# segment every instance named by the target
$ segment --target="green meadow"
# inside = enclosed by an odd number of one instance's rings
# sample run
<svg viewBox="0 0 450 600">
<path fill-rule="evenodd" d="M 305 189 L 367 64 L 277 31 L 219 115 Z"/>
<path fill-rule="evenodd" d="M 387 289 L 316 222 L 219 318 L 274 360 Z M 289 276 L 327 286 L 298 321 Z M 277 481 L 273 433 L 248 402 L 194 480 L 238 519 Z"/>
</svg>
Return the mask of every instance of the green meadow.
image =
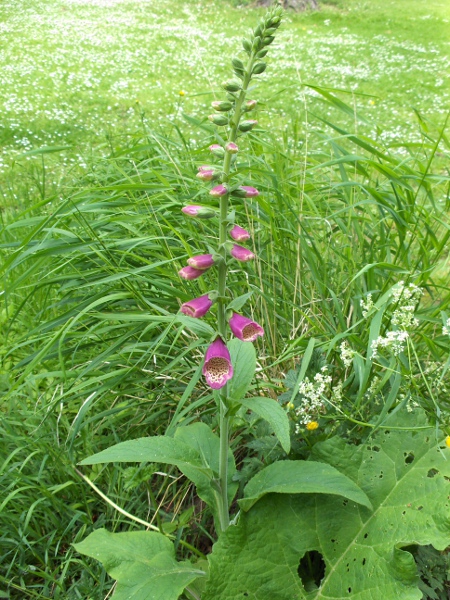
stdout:
<svg viewBox="0 0 450 600">
<path fill-rule="evenodd" d="M 205 281 L 181 282 L 176 272 L 215 235 L 209 227 L 180 217 L 182 205 L 204 201 L 206 187 L 195 176 L 197 166 L 210 160 L 208 146 L 217 140 L 208 119 L 211 101 L 224 98 L 220 83 L 231 76 L 230 59 L 242 55 L 241 38 L 256 24 L 261 10 L 224 0 L 4 0 L 0 5 L 0 400 L 0 553 L 0 598 L 104 599 L 114 585 L 98 563 L 76 553 L 72 545 L 103 525 L 113 532 L 137 529 L 149 522 L 175 537 L 178 556 L 190 556 L 180 537 L 206 553 L 212 544 L 211 517 L 177 468 L 151 464 L 138 467 L 75 466 L 85 457 L 121 440 L 154 434 L 194 419 L 217 424 L 211 391 L 202 383 L 200 366 L 206 341 L 200 322 L 194 331 L 176 318 L 181 303 L 209 290 Z M 368 423 L 386 404 L 424 410 L 431 422 L 450 434 L 450 341 L 449 224 L 450 4 L 443 0 L 323 0 L 320 12 L 287 13 L 252 95 L 258 99 L 258 127 L 244 139 L 237 169 L 246 185 L 257 184 L 262 196 L 236 204 L 236 214 L 251 232 L 256 260 L 245 275 L 231 269 L 229 286 L 236 294 L 253 293 L 255 315 L 267 334 L 258 344 L 257 393 L 281 400 L 313 337 L 316 343 L 310 369 L 328 367 L 333 379 L 329 396 L 342 402 L 324 414 L 310 440 L 323 439 L 338 431 L 351 440 L 361 439 L 361 423 Z M 384 344 L 395 315 L 391 291 L 402 283 L 421 289 L 405 355 L 391 359 L 370 357 L 370 349 Z M 240 463 L 241 482 L 274 452 L 272 437 L 258 423 L 264 444 L 249 446 L 249 423 L 241 421 L 232 433 L 233 446 L 251 454 Z M 340 347 L 344 339 L 358 358 L 344 369 Z M 354 383 L 365 367 L 369 374 L 356 404 Z M 432 552 L 430 560 L 446 572 L 446 558 Z M 430 593 L 423 583 L 423 598 L 445 598 Z"/>
</svg>

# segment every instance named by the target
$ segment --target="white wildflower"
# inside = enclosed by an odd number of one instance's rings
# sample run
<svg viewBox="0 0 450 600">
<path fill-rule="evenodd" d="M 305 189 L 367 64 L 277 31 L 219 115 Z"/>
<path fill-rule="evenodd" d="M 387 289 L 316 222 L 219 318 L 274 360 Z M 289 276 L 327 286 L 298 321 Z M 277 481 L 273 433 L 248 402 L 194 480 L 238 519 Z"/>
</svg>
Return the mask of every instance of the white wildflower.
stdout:
<svg viewBox="0 0 450 600">
<path fill-rule="evenodd" d="M 446 322 L 444 326 L 443 327 L 442 331 L 443 335 L 449 336 L 450 338 L 450 317 Z"/>
<path fill-rule="evenodd" d="M 299 424 L 305 425 L 313 419 L 312 417 L 325 412 L 325 403 L 330 393 L 330 386 L 333 378 L 329 375 L 325 366 L 321 371 L 315 375 L 312 382 L 307 376 L 300 384 L 298 392 L 302 397 L 301 404 L 296 410 L 296 415 L 299 419 Z"/>
<path fill-rule="evenodd" d="M 355 351 L 351 349 L 346 341 L 343 341 L 340 345 L 340 357 L 343 363 L 346 368 L 350 367 L 352 365 L 354 354 L 355 356 Z"/>
<path fill-rule="evenodd" d="M 360 301 L 360 305 L 362 309 L 362 314 L 365 319 L 368 315 L 374 306 L 374 303 L 372 299 L 372 294 L 370 293 L 366 296 L 366 300 L 362 299 Z"/>
<path fill-rule="evenodd" d="M 408 331 L 398 331 L 388 331 L 384 337 L 380 336 L 376 339 L 372 341 L 371 348 L 373 352 L 372 354 L 372 358 L 376 358 L 378 354 L 379 347 L 389 349 L 396 356 L 400 354 L 405 348 L 406 343 L 409 337 Z"/>
</svg>

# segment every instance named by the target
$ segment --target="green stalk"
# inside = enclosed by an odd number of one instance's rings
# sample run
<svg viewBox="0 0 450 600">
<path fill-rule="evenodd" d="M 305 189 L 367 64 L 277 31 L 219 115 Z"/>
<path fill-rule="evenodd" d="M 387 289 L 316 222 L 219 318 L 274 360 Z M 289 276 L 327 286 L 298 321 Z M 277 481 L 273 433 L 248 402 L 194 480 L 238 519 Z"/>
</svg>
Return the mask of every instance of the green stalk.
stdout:
<svg viewBox="0 0 450 600">
<path fill-rule="evenodd" d="M 222 389 L 220 394 L 219 407 L 220 451 L 219 460 L 219 474 L 220 496 L 219 516 L 221 531 L 225 531 L 229 525 L 230 521 L 228 506 L 228 462 L 229 440 L 229 416 L 227 416 L 227 384 Z M 226 340 L 226 308 L 225 303 L 227 268 L 227 254 L 225 246 L 227 240 L 228 220 L 229 193 L 220 198 L 220 218 L 219 241 L 219 251 L 223 259 L 218 266 L 218 292 L 219 296 L 218 307 L 218 332 Z M 241 111 L 251 77 L 255 56 L 253 52 L 249 59 L 243 81 L 242 89 L 236 102 L 234 114 L 228 142 L 236 142 L 239 123 L 242 115 Z M 231 165 L 231 153 L 226 151 L 223 164 L 223 183 L 228 183 Z"/>
</svg>

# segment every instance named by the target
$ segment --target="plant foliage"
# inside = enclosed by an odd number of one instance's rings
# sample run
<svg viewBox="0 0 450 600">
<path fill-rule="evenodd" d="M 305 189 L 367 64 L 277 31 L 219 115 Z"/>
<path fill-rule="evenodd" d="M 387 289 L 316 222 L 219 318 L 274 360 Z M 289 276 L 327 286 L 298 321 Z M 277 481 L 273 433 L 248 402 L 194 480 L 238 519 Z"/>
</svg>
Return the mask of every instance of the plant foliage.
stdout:
<svg viewBox="0 0 450 600">
<path fill-rule="evenodd" d="M 441 551 L 450 544 L 449 498 L 450 463 L 447 448 L 434 428 L 427 426 L 424 416 L 397 413 L 390 418 L 387 429 L 380 430 L 357 447 L 334 437 L 315 446 L 314 458 L 333 465 L 360 486 L 371 500 L 374 510 L 336 497 L 319 494 L 289 496 L 269 495 L 259 501 L 248 513 L 242 514 L 237 526 L 229 528 L 216 544 L 210 558 L 211 567 L 205 600 L 240 600 L 244 598 L 271 598 L 275 600 L 339 598 L 382 600 L 390 598 L 401 600 L 418 600 L 423 597 L 418 585 L 417 569 L 412 554 L 402 548 L 411 544 L 432 545 Z M 317 587 L 311 578 L 306 590 L 298 574 L 300 559 L 313 550 L 320 553 L 325 564 L 325 575 Z"/>
</svg>

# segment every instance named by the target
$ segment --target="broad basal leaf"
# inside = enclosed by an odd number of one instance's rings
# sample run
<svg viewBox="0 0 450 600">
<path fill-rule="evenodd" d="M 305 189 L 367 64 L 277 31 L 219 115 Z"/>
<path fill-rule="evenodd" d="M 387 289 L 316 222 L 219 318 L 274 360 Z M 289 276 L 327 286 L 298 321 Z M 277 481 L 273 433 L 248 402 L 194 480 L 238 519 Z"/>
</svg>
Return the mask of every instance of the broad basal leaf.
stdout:
<svg viewBox="0 0 450 600">
<path fill-rule="evenodd" d="M 260 498 L 269 493 L 297 494 L 312 493 L 331 494 L 341 496 L 367 507 L 372 508 L 369 498 L 351 479 L 328 464 L 310 461 L 290 461 L 286 460 L 273 463 L 256 474 L 248 483 L 244 490 L 244 498 L 239 501 L 239 506 L 247 512 Z"/>
<path fill-rule="evenodd" d="M 288 416 L 285 411 L 276 400 L 270 398 L 259 397 L 240 399 L 241 404 L 252 411 L 267 422 L 271 427 L 286 454 L 290 452 L 290 429 Z"/>
<path fill-rule="evenodd" d="M 203 571 L 194 568 L 190 562 L 176 562 L 173 544 L 164 536 L 158 533 L 142 531 L 118 533 L 112 533 L 101 529 L 93 532 L 83 542 L 73 545 L 77 551 L 100 561 L 110 576 L 117 581 L 117 586 L 113 596 L 114 600 L 176 600 L 187 586 L 200 576 L 204 575 Z"/>
<path fill-rule="evenodd" d="M 432 545 L 440 551 L 450 545 L 450 450 L 436 436 L 436 429 L 427 427 L 423 414 L 397 413 L 385 421 L 391 428 L 378 431 L 369 442 L 359 446 L 347 445 L 340 439 L 333 439 L 316 446 L 314 459 L 329 463 L 355 482 L 368 495 L 374 511 L 346 499 L 326 494 L 270 494 L 261 499 L 246 513 L 241 514 L 238 525 L 229 527 L 216 544 L 210 558 L 210 576 L 203 600 L 240 600 L 247 598 L 254 600 L 343 600 L 419 600 L 423 597 L 417 585 L 416 569 L 412 555 L 403 548 L 411 544 Z M 306 591 L 298 574 L 299 562 L 307 551 L 317 551 L 324 561 L 324 575 L 319 585 Z"/>
</svg>

